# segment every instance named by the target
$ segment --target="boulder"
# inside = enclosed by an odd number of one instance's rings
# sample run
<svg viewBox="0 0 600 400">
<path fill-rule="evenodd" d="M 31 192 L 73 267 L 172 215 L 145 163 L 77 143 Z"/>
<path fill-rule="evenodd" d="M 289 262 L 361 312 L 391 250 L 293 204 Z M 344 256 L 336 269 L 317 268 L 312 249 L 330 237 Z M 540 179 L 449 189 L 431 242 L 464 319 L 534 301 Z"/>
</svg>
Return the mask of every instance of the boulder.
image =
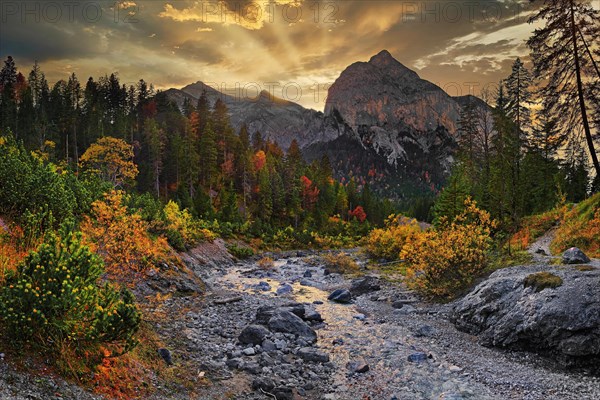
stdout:
<svg viewBox="0 0 600 400">
<path fill-rule="evenodd" d="M 345 303 L 350 303 L 352 299 L 352 295 L 349 290 L 345 289 L 337 289 L 328 296 L 328 300 L 329 300 L 340 303 L 347 304 Z"/>
<path fill-rule="evenodd" d="M 166 364 L 170 366 L 173 365 L 171 351 L 165 348 L 159 348 L 157 352 L 165 362 Z"/>
<path fill-rule="evenodd" d="M 246 326 L 242 331 L 238 338 L 239 342 L 245 344 L 249 344 L 256 345 L 261 344 L 266 337 L 270 334 L 269 330 L 263 326 L 259 325 L 253 325 Z"/>
<path fill-rule="evenodd" d="M 576 247 L 572 247 L 568 249 L 563 253 L 562 260 L 563 264 L 580 264 L 589 263 L 590 261 L 589 257 L 578 248 Z"/>
<path fill-rule="evenodd" d="M 512 348 L 533 351 L 553 357 L 563 366 L 581 366 L 592 365 L 600 360 L 600 269 L 586 271 L 544 266 L 522 266 L 497 270 L 465 297 L 455 302 L 450 317 L 458 329 L 477 335 L 482 345 Z M 541 271 L 555 275 L 563 281 L 559 287 L 536 288 L 524 285 L 528 277 Z"/>
<path fill-rule="evenodd" d="M 351 294 L 356 297 L 365 294 L 380 290 L 381 288 L 380 283 L 378 278 L 370 276 L 365 277 L 360 279 L 353 280 L 350 289 Z"/>
<path fill-rule="evenodd" d="M 276 332 L 287 333 L 296 335 L 310 342 L 316 341 L 317 336 L 314 330 L 307 325 L 302 319 L 290 311 L 282 310 L 273 315 L 268 322 L 268 326 L 271 331 Z"/>
<path fill-rule="evenodd" d="M 277 295 L 282 295 L 289 294 L 293 292 L 293 288 L 291 285 L 287 284 L 283 284 L 279 286 L 276 291 Z"/>
</svg>

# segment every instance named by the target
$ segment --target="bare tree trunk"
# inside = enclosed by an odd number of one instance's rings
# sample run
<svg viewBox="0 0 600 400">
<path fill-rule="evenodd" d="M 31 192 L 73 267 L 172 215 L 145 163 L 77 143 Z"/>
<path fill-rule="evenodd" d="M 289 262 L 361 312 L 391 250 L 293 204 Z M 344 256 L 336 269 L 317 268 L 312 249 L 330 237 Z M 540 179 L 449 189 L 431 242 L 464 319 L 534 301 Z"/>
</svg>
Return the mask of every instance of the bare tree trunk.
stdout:
<svg viewBox="0 0 600 400">
<path fill-rule="evenodd" d="M 574 13 L 574 7 L 573 0 L 570 1 L 571 22 L 571 30 L 572 36 L 577 83 L 579 100 L 582 116 L 582 120 L 588 146 L 594 167 L 596 171 L 596 174 L 600 176 L 600 164 L 596 153 L 587 115 L 583 91 L 583 86 L 581 77 L 580 64 L 578 50 L 575 20 Z"/>
</svg>

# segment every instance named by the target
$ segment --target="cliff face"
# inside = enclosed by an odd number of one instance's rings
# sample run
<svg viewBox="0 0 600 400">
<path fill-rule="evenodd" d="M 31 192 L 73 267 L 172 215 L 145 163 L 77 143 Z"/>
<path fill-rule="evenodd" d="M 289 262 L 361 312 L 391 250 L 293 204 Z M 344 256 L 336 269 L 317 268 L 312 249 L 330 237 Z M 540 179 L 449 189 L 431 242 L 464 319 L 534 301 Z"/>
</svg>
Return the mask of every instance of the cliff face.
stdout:
<svg viewBox="0 0 600 400">
<path fill-rule="evenodd" d="M 425 155 L 444 138 L 438 136 L 455 135 L 460 111 L 460 105 L 439 87 L 419 77 L 417 73 L 407 68 L 392 57 L 390 53 L 384 50 L 366 62 L 358 62 L 351 65 L 345 70 L 330 88 L 325 109 L 325 115 L 330 115 L 335 111 L 358 135 L 363 144 L 373 148 L 377 154 L 386 158 L 390 165 L 397 166 L 410 161 L 411 155 L 407 153 L 407 142 L 419 147 Z M 438 161 L 446 164 L 447 153 Z"/>
</svg>

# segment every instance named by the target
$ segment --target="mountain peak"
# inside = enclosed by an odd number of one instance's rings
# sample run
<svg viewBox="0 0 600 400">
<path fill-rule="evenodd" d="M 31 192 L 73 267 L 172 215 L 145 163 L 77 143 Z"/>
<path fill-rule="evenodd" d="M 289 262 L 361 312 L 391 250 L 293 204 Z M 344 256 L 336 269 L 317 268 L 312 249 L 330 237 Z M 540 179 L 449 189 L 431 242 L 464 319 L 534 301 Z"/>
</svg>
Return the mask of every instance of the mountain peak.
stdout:
<svg viewBox="0 0 600 400">
<path fill-rule="evenodd" d="M 389 51 L 385 49 L 383 49 L 377 54 L 371 57 L 370 61 L 368 62 L 373 62 L 391 60 L 395 60 Z"/>
<path fill-rule="evenodd" d="M 377 54 L 372 57 L 371 58 L 368 63 L 377 67 L 382 68 L 391 66 L 400 67 L 405 70 L 414 72 L 402 64 L 392 56 L 390 52 L 384 49 Z"/>
</svg>

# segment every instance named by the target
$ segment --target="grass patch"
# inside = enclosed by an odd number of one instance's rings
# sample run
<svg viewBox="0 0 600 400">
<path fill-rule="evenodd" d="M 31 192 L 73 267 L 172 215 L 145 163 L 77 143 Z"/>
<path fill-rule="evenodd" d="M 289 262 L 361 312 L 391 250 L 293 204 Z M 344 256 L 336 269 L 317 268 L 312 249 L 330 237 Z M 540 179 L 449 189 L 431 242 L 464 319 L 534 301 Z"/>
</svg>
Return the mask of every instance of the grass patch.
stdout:
<svg viewBox="0 0 600 400">
<path fill-rule="evenodd" d="M 590 257 L 600 257 L 600 193 L 595 195 L 573 207 L 570 211 L 566 212 L 561 225 L 557 230 L 555 238 L 551 244 L 550 247 L 553 254 L 559 254 L 571 247 L 578 247 Z"/>
<path fill-rule="evenodd" d="M 520 251 L 515 251 L 510 254 L 506 252 L 502 251 L 495 251 L 490 254 L 488 266 L 485 272 L 492 272 L 499 269 L 511 267 L 521 265 L 525 265 L 533 263 L 533 256 L 527 251 L 522 250 Z"/>
<path fill-rule="evenodd" d="M 563 282 L 561 278 L 551 273 L 545 271 L 531 274 L 526 277 L 523 283 L 525 287 L 533 287 L 537 293 L 547 288 L 555 288 L 561 286 Z"/>
<path fill-rule="evenodd" d="M 573 267 L 576 269 L 583 272 L 588 271 L 592 271 L 596 269 L 596 268 L 590 265 L 580 265 Z"/>
</svg>

